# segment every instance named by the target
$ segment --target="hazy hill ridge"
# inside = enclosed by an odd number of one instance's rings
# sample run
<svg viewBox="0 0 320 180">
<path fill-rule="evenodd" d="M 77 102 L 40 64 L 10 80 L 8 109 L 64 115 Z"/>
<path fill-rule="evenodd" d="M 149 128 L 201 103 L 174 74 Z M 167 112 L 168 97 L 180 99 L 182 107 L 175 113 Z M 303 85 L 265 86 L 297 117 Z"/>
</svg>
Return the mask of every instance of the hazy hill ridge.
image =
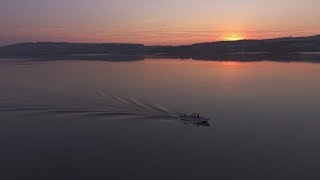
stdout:
<svg viewBox="0 0 320 180">
<path fill-rule="evenodd" d="M 288 37 L 272 39 L 253 40 L 226 41 L 199 43 L 190 45 L 174 46 L 147 46 L 140 44 L 109 43 L 87 43 L 47 42 L 23 43 L 0 47 L 0 56 L 13 57 L 34 57 L 53 56 L 101 54 L 102 55 L 137 55 L 141 56 L 146 55 L 163 55 L 187 57 L 200 56 L 214 56 L 246 52 L 247 53 L 252 53 L 256 52 L 278 54 L 286 54 L 296 52 L 320 52 L 320 35 L 315 36 L 303 37 Z"/>
</svg>

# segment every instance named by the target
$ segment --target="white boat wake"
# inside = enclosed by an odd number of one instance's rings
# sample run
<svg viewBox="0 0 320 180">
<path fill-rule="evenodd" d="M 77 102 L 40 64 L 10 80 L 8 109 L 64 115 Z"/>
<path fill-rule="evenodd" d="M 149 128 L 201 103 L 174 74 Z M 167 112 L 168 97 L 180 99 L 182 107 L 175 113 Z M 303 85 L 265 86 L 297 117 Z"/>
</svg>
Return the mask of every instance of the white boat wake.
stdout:
<svg viewBox="0 0 320 180">
<path fill-rule="evenodd" d="M 6 105 L 0 106 L 0 112 L 19 112 L 29 114 L 61 115 L 64 116 L 69 115 L 85 117 L 96 117 L 110 119 L 150 120 L 181 122 L 185 124 L 191 124 L 196 125 L 209 126 L 208 121 L 211 119 L 202 117 L 197 118 L 189 116 L 185 116 L 184 114 L 178 112 L 151 102 L 143 101 L 136 98 L 126 98 L 114 95 L 110 93 L 105 93 L 104 91 L 100 91 L 96 93 L 97 101 L 96 99 L 95 104 L 85 103 L 91 105 L 84 106 L 84 103 L 79 103 L 72 105 L 66 105 L 66 103 L 61 103 L 57 105 L 44 105 L 37 103 L 28 104 L 20 102 L 10 103 L 13 105 Z"/>
</svg>

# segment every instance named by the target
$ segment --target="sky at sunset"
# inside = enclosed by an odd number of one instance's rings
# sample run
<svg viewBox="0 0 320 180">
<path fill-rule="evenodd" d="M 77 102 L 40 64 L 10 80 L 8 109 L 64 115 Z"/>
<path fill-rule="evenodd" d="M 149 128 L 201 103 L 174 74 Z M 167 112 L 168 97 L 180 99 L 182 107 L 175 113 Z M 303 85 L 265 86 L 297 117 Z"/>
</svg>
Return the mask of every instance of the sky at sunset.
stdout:
<svg viewBox="0 0 320 180">
<path fill-rule="evenodd" d="M 95 42 L 117 42 L 140 43 L 148 45 L 174 45 L 223 40 L 256 39 L 286 36 L 300 36 L 320 34 L 320 15 L 319 10 L 320 0 L 0 0 L 0 45 L 4 45 L 21 42 L 32 41 Z"/>
</svg>

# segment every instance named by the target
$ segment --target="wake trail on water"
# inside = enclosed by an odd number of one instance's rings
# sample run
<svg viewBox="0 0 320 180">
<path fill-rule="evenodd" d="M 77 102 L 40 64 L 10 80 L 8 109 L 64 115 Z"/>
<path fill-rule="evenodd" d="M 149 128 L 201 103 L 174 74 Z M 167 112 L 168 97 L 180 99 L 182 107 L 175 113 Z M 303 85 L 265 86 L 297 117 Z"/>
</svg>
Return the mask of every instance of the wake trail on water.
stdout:
<svg viewBox="0 0 320 180">
<path fill-rule="evenodd" d="M 139 99 L 135 98 L 123 97 L 117 96 L 113 94 L 107 94 L 102 91 L 98 92 L 98 94 L 100 97 L 104 98 L 105 101 L 113 107 L 112 111 L 123 112 L 131 113 L 144 119 L 155 119 L 159 118 L 164 119 L 164 118 L 171 119 L 177 119 L 180 117 L 180 113 L 174 111 L 160 105 Z"/>
<path fill-rule="evenodd" d="M 33 114 L 56 115 L 75 115 L 85 117 L 100 117 L 110 119 L 114 118 L 121 119 L 132 119 L 155 120 L 178 120 L 181 114 L 163 106 L 147 101 L 142 100 L 137 98 L 123 97 L 118 96 L 111 93 L 106 93 L 103 91 L 99 91 L 96 93 L 96 97 L 89 100 L 91 102 L 84 102 L 82 101 L 74 104 L 69 104 L 66 102 L 55 104 L 53 105 L 48 102 L 42 103 L 36 103 L 34 102 L 30 103 L 22 102 L 18 100 L 13 100 L 11 99 L 1 105 L 0 106 L 0 112 L 16 113 Z"/>
</svg>

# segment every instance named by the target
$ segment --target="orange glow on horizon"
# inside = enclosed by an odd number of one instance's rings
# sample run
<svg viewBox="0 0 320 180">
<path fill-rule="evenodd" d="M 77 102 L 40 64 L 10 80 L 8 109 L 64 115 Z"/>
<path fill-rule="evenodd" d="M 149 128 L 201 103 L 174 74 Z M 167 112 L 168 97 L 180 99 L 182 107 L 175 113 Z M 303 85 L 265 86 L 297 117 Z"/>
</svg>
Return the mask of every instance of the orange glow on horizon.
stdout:
<svg viewBox="0 0 320 180">
<path fill-rule="evenodd" d="M 243 63 L 242 62 L 230 61 L 222 61 L 221 64 L 225 66 L 236 66 L 243 65 Z"/>
<path fill-rule="evenodd" d="M 246 39 L 245 35 L 244 35 L 240 33 L 227 33 L 229 34 L 224 34 L 221 39 L 225 41 L 236 41 Z"/>
</svg>

